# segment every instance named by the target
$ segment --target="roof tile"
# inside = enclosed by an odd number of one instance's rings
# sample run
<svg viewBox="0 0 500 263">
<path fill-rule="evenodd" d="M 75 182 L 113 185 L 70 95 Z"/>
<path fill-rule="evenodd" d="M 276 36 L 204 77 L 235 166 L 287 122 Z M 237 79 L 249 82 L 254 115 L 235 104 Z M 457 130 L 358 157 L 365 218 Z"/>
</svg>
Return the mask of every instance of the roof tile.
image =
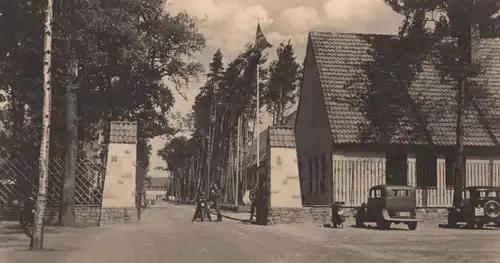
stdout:
<svg viewBox="0 0 500 263">
<path fill-rule="evenodd" d="M 137 142 L 137 126 L 136 122 L 120 121 L 111 121 L 110 126 L 110 143 L 132 143 L 132 144 Z"/>
<path fill-rule="evenodd" d="M 354 78 L 364 74 L 361 67 L 365 62 L 373 60 L 368 51 L 374 48 L 363 38 L 388 39 L 395 37 L 390 35 L 378 35 L 320 32 L 310 32 L 310 42 L 317 65 L 320 80 L 329 118 L 329 123 L 335 143 L 360 143 L 363 136 L 363 126 L 369 123 L 359 109 L 355 109 L 345 101 L 350 95 L 350 91 L 346 87 Z M 455 144 L 456 115 L 454 109 L 456 107 L 454 86 L 450 84 L 443 84 L 437 70 L 429 61 L 424 61 L 422 70 L 415 81 L 409 88 L 409 92 L 413 101 L 420 102 L 424 105 L 422 111 L 428 113 L 428 129 L 434 144 L 441 145 L 451 145 Z M 492 65 L 500 65 L 500 41 L 495 39 L 482 39 L 479 45 L 481 58 L 486 62 L 486 75 L 481 77 L 486 80 L 488 89 L 494 93 L 495 97 L 500 93 L 500 68 Z M 478 113 L 474 110 L 470 110 L 465 117 L 465 134 L 464 141 L 465 145 L 484 146 L 495 146 L 494 141 L 483 126 L 478 122 Z M 392 137 L 391 143 L 414 143 L 419 144 L 426 142 L 410 140 L 408 133 Z M 409 120 L 403 120 L 409 132 L 415 124 Z M 500 117 L 500 109 L 489 109 L 493 116 Z M 492 128 L 494 134 L 498 137 L 500 130 L 496 128 Z M 436 108 L 443 109 L 436 112 Z"/>
<path fill-rule="evenodd" d="M 272 126 L 270 127 L 269 128 L 269 139 L 270 147 L 287 148 L 295 148 L 295 144 L 294 127 L 286 126 Z"/>
</svg>

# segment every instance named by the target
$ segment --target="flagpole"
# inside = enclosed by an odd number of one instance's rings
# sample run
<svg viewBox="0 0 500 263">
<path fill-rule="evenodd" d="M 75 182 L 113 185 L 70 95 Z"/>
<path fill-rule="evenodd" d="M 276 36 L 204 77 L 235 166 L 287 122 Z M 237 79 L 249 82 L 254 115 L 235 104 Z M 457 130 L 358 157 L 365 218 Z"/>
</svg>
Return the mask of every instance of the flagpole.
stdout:
<svg viewBox="0 0 500 263">
<path fill-rule="evenodd" d="M 257 146 L 256 144 L 257 154 L 256 152 L 257 162 L 256 166 L 257 170 L 257 176 L 256 180 L 258 180 L 259 175 L 260 157 L 260 105 L 260 66 L 261 65 L 257 64 L 256 81 L 257 81 L 256 88 L 257 89 L 256 94 L 256 127 L 255 132 L 257 135 L 256 142 Z"/>
</svg>

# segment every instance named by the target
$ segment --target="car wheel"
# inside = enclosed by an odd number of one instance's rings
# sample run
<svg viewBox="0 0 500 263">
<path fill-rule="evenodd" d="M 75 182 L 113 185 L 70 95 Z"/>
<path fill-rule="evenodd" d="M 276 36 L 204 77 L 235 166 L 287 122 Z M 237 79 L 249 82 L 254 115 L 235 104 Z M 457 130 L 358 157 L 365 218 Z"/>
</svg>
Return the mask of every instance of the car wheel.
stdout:
<svg viewBox="0 0 500 263">
<path fill-rule="evenodd" d="M 377 222 L 377 228 L 381 230 L 386 230 L 390 228 L 391 224 L 391 222 L 390 222 L 382 219 Z"/>
<path fill-rule="evenodd" d="M 476 226 L 478 229 L 482 229 L 483 228 L 485 224 L 482 222 L 478 222 L 477 224 L 476 222 Z"/>
<path fill-rule="evenodd" d="M 411 222 L 409 223 L 408 224 L 408 228 L 411 230 L 416 230 L 418 223 L 416 222 Z"/>
<path fill-rule="evenodd" d="M 451 210 L 448 214 L 447 220 L 448 222 L 448 226 L 452 228 L 456 228 L 457 226 L 458 216 L 456 211 L 455 210 Z"/>
</svg>

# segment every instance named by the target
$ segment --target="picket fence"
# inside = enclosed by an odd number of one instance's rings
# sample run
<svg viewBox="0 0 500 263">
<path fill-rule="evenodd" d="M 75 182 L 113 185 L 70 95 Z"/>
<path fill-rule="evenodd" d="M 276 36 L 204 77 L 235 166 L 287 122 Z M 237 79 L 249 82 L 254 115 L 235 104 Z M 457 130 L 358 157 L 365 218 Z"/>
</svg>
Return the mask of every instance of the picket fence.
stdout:
<svg viewBox="0 0 500 263">
<path fill-rule="evenodd" d="M 385 161 L 359 160 L 335 160 L 333 163 L 333 176 L 334 200 L 342 200 L 349 206 L 358 206 L 367 200 L 369 188 L 376 185 L 386 183 Z M 438 160 L 437 167 L 437 185 L 430 187 L 417 187 L 417 174 L 416 163 L 413 161 L 408 161 L 407 184 L 417 188 L 417 206 L 422 207 L 448 207 L 452 205 L 453 192 L 453 188 L 450 183 L 446 184 L 446 166 L 444 160 Z M 500 163 L 490 161 L 474 160 L 467 160 L 466 165 L 466 173 L 465 186 L 500 186 Z"/>
</svg>

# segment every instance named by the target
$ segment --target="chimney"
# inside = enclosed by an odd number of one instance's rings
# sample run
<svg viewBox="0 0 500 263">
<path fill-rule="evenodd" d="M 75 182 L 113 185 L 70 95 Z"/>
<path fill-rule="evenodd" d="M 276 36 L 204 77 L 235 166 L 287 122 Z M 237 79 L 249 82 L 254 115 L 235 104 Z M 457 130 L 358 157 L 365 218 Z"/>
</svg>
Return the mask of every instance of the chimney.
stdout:
<svg viewBox="0 0 500 263">
<path fill-rule="evenodd" d="M 470 40 L 471 47 L 470 52 L 471 50 L 471 62 L 475 65 L 478 61 L 479 63 L 480 55 L 480 43 L 481 39 L 480 32 L 480 28 L 478 24 L 472 24 L 470 28 L 471 32 L 470 31 L 471 42 Z"/>
</svg>

